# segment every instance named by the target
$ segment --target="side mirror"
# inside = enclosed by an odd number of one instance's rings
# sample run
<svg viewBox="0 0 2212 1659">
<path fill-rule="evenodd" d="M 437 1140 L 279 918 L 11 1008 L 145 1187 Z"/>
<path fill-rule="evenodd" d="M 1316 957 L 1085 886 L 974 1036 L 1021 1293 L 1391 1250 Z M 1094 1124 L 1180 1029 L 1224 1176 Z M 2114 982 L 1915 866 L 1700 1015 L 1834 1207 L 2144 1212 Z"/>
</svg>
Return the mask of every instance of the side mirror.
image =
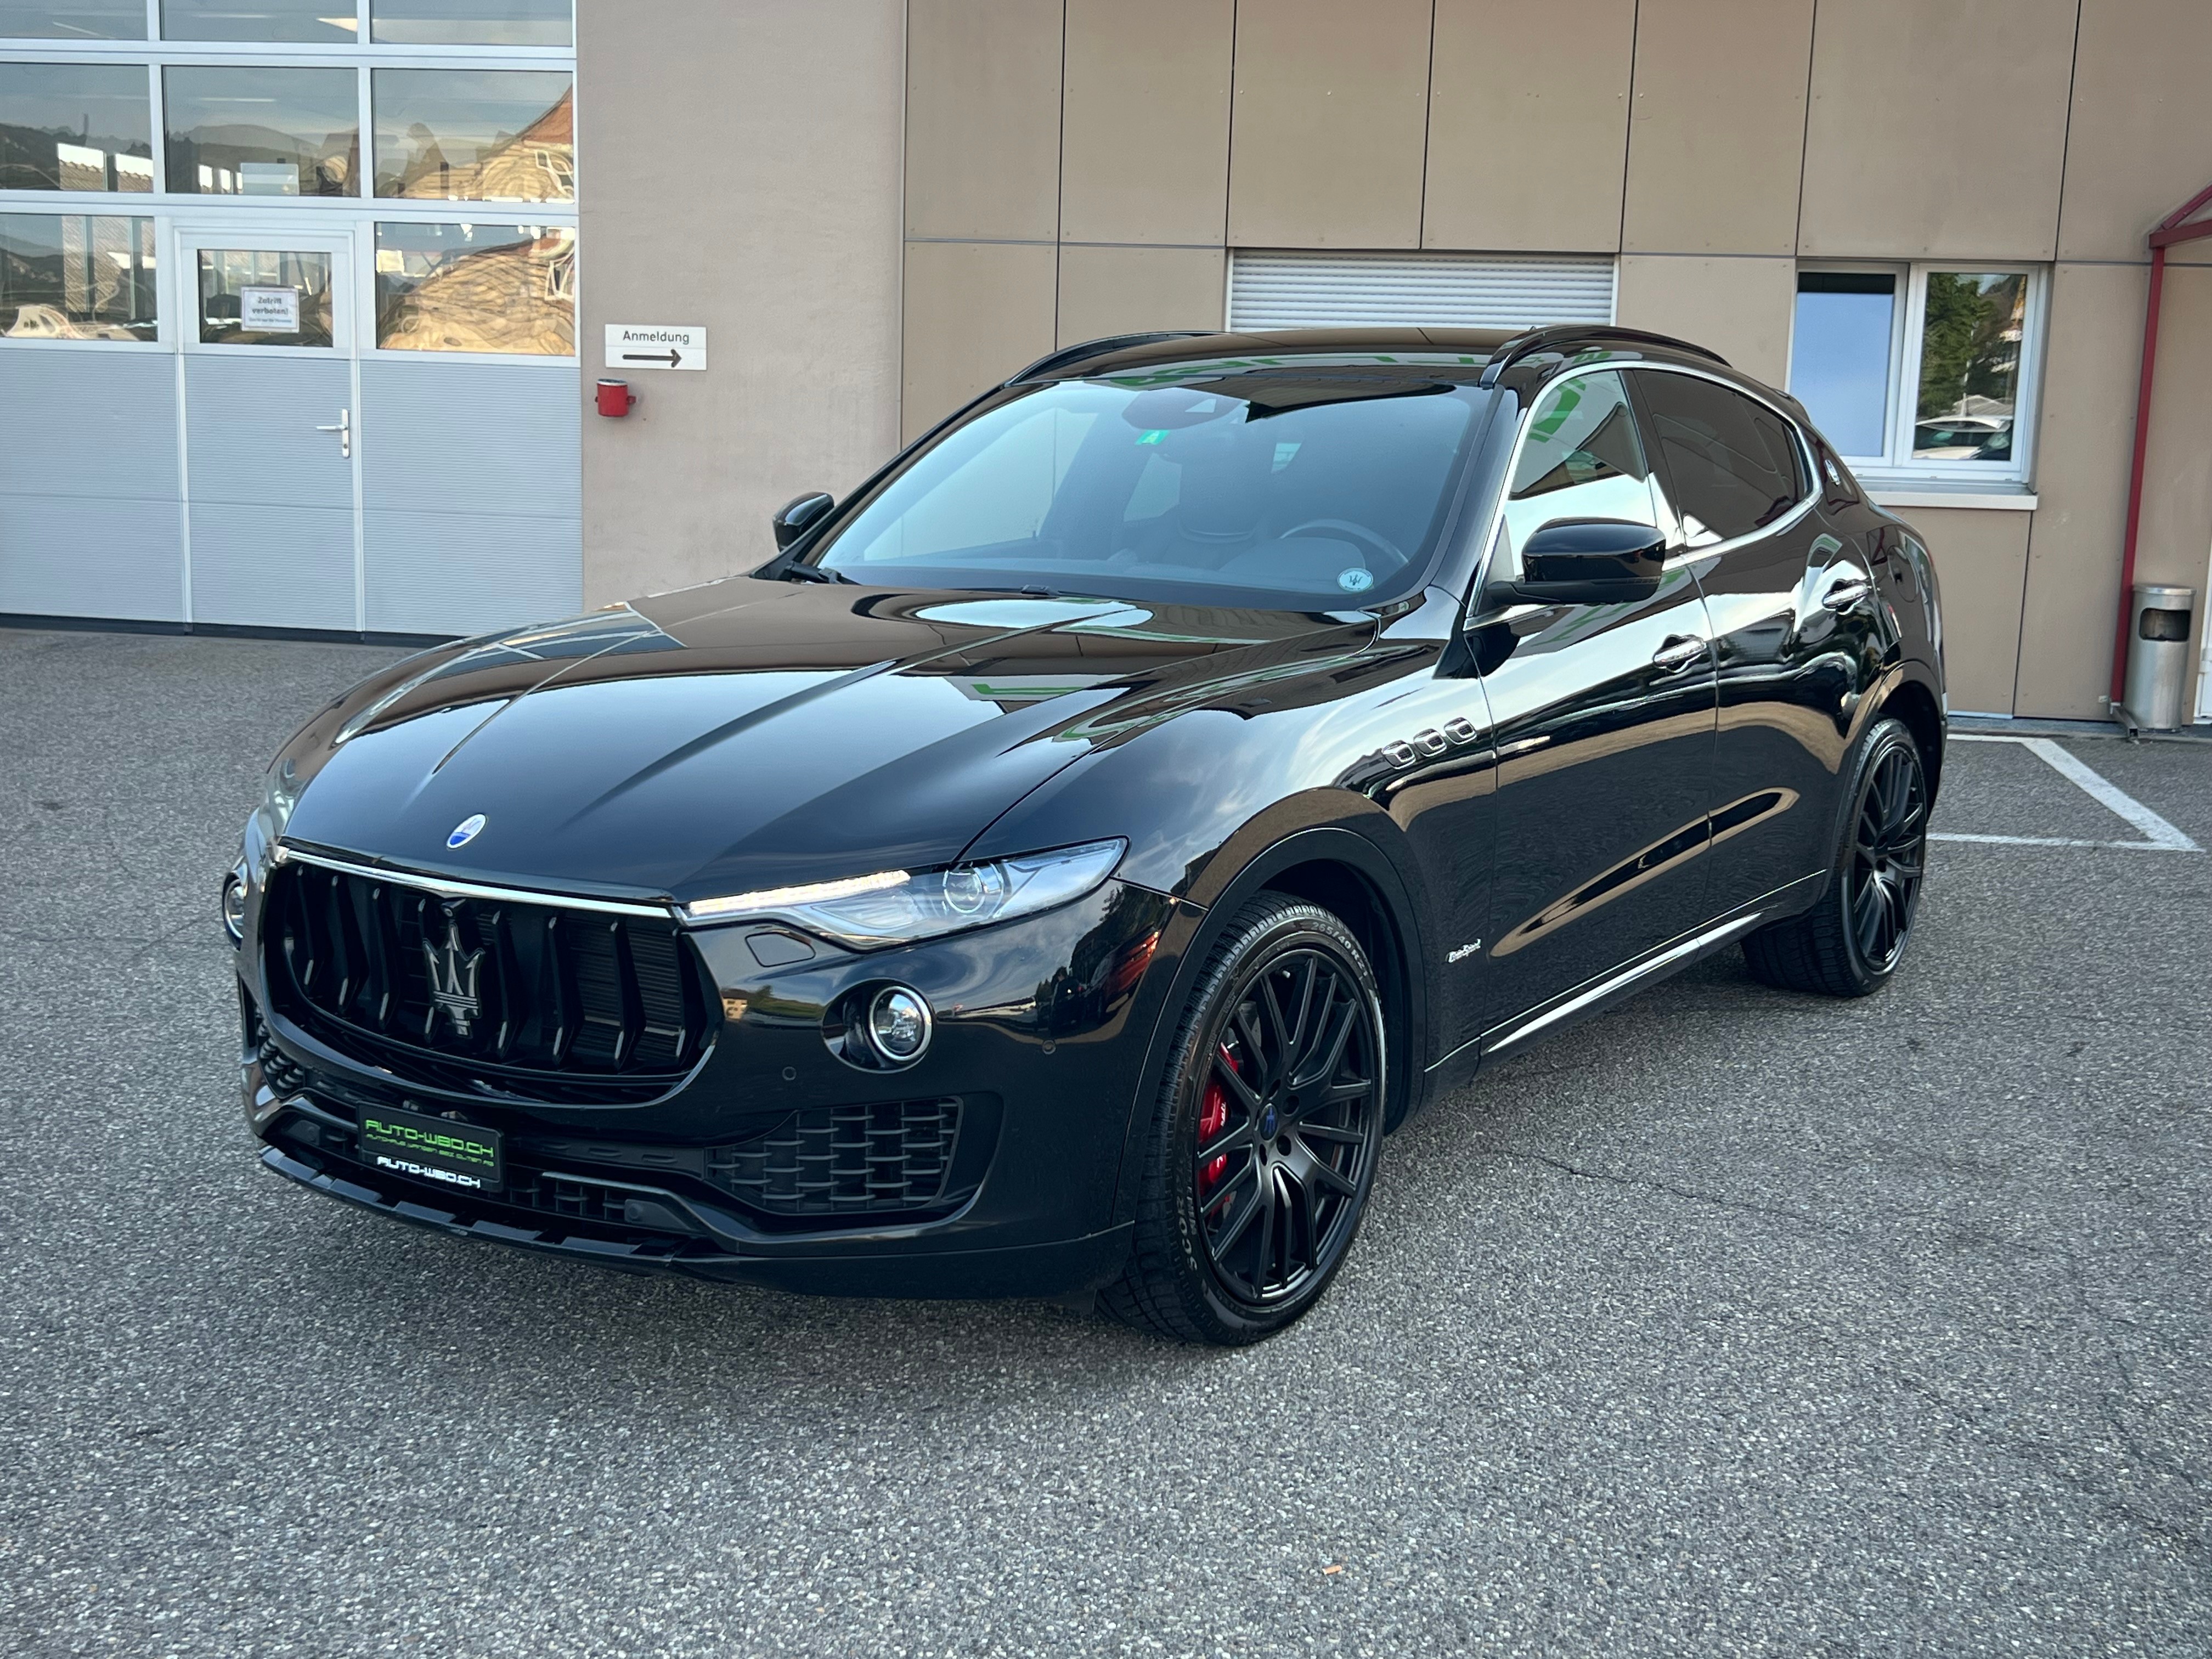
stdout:
<svg viewBox="0 0 2212 1659">
<path fill-rule="evenodd" d="M 1484 593 L 1485 603 L 1606 604 L 1638 601 L 1656 593 L 1663 570 L 1666 542 L 1661 532 L 1648 525 L 1611 520 L 1565 520 L 1550 522 L 1534 533 L 1522 549 L 1522 575 L 1518 582 L 1492 582 Z"/>
<path fill-rule="evenodd" d="M 776 545 L 780 552 L 788 548 L 817 523 L 835 505 L 831 495 L 817 491 L 798 495 L 772 515 L 771 523 Z"/>
</svg>

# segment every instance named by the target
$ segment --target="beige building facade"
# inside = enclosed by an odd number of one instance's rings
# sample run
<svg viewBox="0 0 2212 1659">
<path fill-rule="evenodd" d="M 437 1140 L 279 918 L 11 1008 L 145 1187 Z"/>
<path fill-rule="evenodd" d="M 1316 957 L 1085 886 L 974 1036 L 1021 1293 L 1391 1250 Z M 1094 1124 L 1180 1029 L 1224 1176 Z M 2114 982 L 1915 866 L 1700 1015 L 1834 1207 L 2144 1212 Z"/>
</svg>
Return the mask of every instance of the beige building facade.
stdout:
<svg viewBox="0 0 2212 1659">
<path fill-rule="evenodd" d="M 748 568 L 768 555 L 768 512 L 805 489 L 842 492 L 960 402 L 1058 346 L 1113 332 L 1229 325 L 1239 267 L 1356 253 L 1376 272 L 1520 270 L 1536 255 L 1609 276 L 1614 320 L 1692 338 L 1812 404 L 1829 290 L 1892 294 L 1898 343 L 1868 483 L 1926 534 L 1945 583 L 1953 709 L 2031 717 L 2101 719 L 2111 673 L 2153 225 L 2212 181 L 2212 6 L 2197 0 L 661 0 L 650 13 L 584 0 L 577 21 L 583 378 L 604 374 L 597 343 L 611 321 L 702 325 L 713 332 L 711 371 L 632 376 L 641 401 L 625 420 L 586 419 L 583 437 L 584 592 L 595 604 Z M 2137 576 L 2197 588 L 2199 647 L 2212 550 L 2212 240 L 2173 250 L 2148 450 Z M 1960 282 L 2014 294 L 2004 386 L 1936 410 L 1913 365 L 1936 359 L 1938 298 Z M 2005 463 L 1977 470 L 1943 419 L 1976 427 Z"/>
</svg>

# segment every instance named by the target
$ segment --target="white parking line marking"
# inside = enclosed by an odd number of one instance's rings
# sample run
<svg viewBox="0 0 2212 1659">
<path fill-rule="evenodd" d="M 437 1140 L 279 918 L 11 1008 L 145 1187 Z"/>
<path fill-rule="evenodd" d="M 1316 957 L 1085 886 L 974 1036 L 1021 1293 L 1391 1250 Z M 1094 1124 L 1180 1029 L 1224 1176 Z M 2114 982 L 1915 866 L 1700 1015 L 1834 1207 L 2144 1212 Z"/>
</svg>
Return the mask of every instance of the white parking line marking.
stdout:
<svg viewBox="0 0 2212 1659">
<path fill-rule="evenodd" d="M 1950 742 L 2015 743 L 2033 753 L 2108 811 L 2134 825 L 2146 838 L 2141 841 L 2110 841 L 1931 832 L 1932 841 L 1994 845 L 2078 848 L 2198 853 L 2203 850 L 2186 834 L 2123 791 L 2051 739 L 1996 734 L 1960 733 L 1951 736 Z"/>
</svg>

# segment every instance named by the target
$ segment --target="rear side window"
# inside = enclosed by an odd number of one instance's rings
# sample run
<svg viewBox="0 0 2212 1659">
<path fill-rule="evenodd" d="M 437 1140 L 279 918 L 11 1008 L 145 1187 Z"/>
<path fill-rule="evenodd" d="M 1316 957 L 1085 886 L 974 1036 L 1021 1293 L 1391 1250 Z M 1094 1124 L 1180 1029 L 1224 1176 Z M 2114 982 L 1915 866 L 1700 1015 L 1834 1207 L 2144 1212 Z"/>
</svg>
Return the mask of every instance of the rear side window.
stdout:
<svg viewBox="0 0 2212 1659">
<path fill-rule="evenodd" d="M 1800 454 L 1787 422 L 1768 407 L 1713 381 L 1686 374 L 1647 371 L 1636 377 L 1650 417 L 1650 431 L 1662 472 L 1692 547 L 1707 546 L 1748 534 L 1785 516 L 1808 493 Z"/>
</svg>

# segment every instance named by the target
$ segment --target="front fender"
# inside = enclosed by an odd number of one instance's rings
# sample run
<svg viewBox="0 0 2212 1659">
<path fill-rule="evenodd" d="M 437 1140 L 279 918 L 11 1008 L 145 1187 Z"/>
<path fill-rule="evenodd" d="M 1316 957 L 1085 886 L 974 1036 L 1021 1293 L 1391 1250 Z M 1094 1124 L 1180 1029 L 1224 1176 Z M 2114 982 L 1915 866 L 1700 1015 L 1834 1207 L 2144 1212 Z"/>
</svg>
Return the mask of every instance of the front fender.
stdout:
<svg viewBox="0 0 2212 1659">
<path fill-rule="evenodd" d="M 1342 791 L 1311 791 L 1240 830 L 1207 867 L 1223 878 L 1208 883 L 1209 908 L 1183 900 L 1160 955 L 1176 964 L 1164 996 L 1130 1111 L 1113 1215 L 1115 1224 L 1132 1218 L 1139 1199 L 1155 1104 L 1173 1060 L 1183 1014 L 1215 948 L 1248 900 L 1270 888 L 1364 914 L 1346 918 L 1364 941 L 1384 993 L 1388 1129 L 1397 1128 L 1426 1104 L 1426 1058 L 1432 1045 L 1425 976 L 1418 969 L 1425 958 L 1419 876 L 1394 821 L 1366 799 Z M 1307 822 L 1284 831 L 1285 823 L 1319 815 L 1322 796 L 1333 796 L 1340 813 L 1333 821 Z"/>
</svg>

